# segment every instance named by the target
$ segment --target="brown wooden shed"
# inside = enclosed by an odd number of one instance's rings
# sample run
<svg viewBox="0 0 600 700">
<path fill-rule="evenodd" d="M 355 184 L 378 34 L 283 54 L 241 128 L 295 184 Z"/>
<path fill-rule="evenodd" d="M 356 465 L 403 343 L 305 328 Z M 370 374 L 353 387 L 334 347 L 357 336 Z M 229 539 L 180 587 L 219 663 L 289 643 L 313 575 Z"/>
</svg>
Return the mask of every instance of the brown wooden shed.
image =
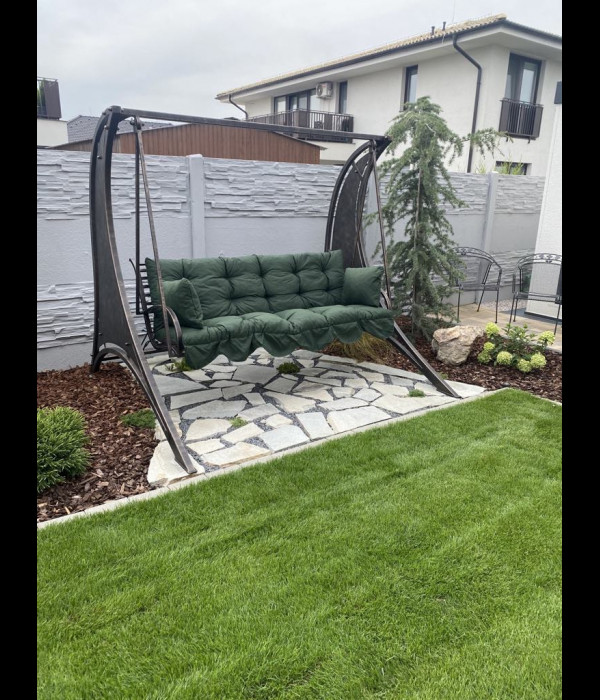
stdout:
<svg viewBox="0 0 600 700">
<path fill-rule="evenodd" d="M 206 124 L 184 124 L 148 130 L 143 132 L 144 153 L 154 155 L 181 156 L 200 154 L 206 157 L 319 164 L 321 147 L 280 133 L 236 127 L 233 122 L 231 126 L 225 126 Z M 113 152 L 131 154 L 135 153 L 135 136 L 133 131 L 116 135 Z M 53 146 L 56 150 L 91 151 L 92 139 Z"/>
</svg>

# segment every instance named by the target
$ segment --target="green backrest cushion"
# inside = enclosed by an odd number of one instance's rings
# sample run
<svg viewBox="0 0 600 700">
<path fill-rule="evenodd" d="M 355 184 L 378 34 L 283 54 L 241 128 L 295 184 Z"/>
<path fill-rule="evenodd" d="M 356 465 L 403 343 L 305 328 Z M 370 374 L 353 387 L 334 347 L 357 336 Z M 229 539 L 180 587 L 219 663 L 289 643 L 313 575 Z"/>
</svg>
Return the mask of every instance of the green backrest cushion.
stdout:
<svg viewBox="0 0 600 700">
<path fill-rule="evenodd" d="M 342 296 L 342 303 L 345 305 L 363 305 L 376 307 L 380 305 L 380 300 L 381 280 L 383 269 L 380 267 L 367 267 L 365 268 L 347 268 L 345 272 Z"/>
<path fill-rule="evenodd" d="M 178 259 L 161 259 L 161 270 L 164 281 L 174 281 L 186 278 L 191 282 L 198 296 L 204 319 L 226 316 L 236 316 L 253 312 L 275 312 L 297 308 L 307 308 L 333 305 L 342 303 L 342 291 L 344 280 L 343 258 L 340 249 L 332 252 L 279 255 L 253 255 L 234 258 Z M 156 266 L 153 260 L 147 258 L 146 263 L 153 304 L 158 293 L 156 277 Z"/>
<path fill-rule="evenodd" d="M 193 328 L 202 328 L 203 313 L 198 296 L 190 280 L 186 278 L 178 280 L 164 280 L 164 287 L 166 304 L 176 313 L 181 325 Z"/>
<path fill-rule="evenodd" d="M 203 311 L 195 289 L 191 282 L 187 278 L 181 277 L 177 279 L 166 279 L 163 271 L 163 283 L 166 304 L 175 312 L 181 325 L 198 329 L 202 328 Z M 162 313 L 159 309 L 161 305 L 155 264 L 153 259 L 146 259 L 149 286 L 152 304 L 157 308 L 154 318 L 155 332 L 164 327 Z"/>
</svg>

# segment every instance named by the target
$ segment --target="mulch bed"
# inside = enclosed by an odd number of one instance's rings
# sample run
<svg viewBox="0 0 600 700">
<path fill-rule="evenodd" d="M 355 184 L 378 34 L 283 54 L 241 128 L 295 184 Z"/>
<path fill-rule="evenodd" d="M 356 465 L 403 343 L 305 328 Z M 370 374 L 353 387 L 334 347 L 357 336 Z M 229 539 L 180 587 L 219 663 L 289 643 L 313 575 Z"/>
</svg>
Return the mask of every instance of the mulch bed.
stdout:
<svg viewBox="0 0 600 700">
<path fill-rule="evenodd" d="M 48 489 L 38 496 L 38 522 L 80 511 L 105 502 L 152 490 L 146 479 L 149 463 L 157 443 L 153 430 L 125 426 L 120 420 L 121 415 L 150 407 L 142 390 L 127 370 L 117 364 L 103 364 L 99 372 L 90 376 L 88 364 L 62 371 L 57 370 L 42 372 L 37 375 L 38 407 L 68 406 L 81 411 L 86 418 L 90 440 L 88 447 L 91 455 L 90 466 L 83 475 Z M 429 343 L 419 339 L 413 344 L 437 372 L 445 374 L 448 379 L 482 386 L 489 390 L 510 387 L 520 389 L 551 400 L 562 401 L 562 354 L 547 352 L 547 367 L 542 371 L 524 374 L 513 368 L 499 368 L 478 363 L 476 359 L 485 339 L 479 339 L 466 363 L 458 368 L 445 365 L 436 359 Z M 400 353 L 390 346 L 385 364 L 414 372 L 416 368 Z"/>
<path fill-rule="evenodd" d="M 87 421 L 87 432 L 89 439 L 90 465 L 83 475 L 54 486 L 39 494 L 37 499 L 38 522 L 86 509 L 92 506 L 151 490 L 146 478 L 149 463 L 158 442 L 154 437 L 154 430 L 124 426 L 120 419 L 121 415 L 150 407 L 145 395 L 128 370 L 120 366 L 108 363 L 101 366 L 99 372 L 89 375 L 90 364 L 60 371 L 56 370 L 41 372 L 37 374 L 37 407 L 67 406 L 81 411 Z"/>
<path fill-rule="evenodd" d="M 456 367 L 452 367 L 437 360 L 429 342 L 419 339 L 413 343 L 421 354 L 438 373 L 444 373 L 448 379 L 484 387 L 489 391 L 508 387 L 523 390 L 544 398 L 562 402 L 562 354 L 548 350 L 546 355 L 547 365 L 543 370 L 525 374 L 514 368 L 495 367 L 494 365 L 484 365 L 478 362 L 476 358 L 481 351 L 486 338 L 479 338 L 475 342 L 466 364 Z M 416 371 L 411 362 L 398 352 L 394 352 L 395 358 L 389 365 L 409 371 Z M 406 333 L 407 324 L 404 319 L 396 319 Z"/>
</svg>

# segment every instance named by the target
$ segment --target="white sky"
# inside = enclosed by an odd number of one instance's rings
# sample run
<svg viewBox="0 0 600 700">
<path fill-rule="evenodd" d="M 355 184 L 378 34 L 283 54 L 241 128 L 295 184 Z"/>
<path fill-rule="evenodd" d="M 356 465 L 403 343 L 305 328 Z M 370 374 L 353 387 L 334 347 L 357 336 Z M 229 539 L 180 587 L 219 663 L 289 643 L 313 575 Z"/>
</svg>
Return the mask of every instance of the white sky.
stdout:
<svg viewBox="0 0 600 700">
<path fill-rule="evenodd" d="M 242 115 L 235 107 L 217 102 L 214 95 L 222 91 L 429 31 L 431 27 L 504 12 L 511 21 L 562 36 L 562 0 L 161 0 L 38 0 L 38 49 L 37 76 L 59 80 L 63 120 L 82 114 L 99 116 L 106 107 L 113 105 L 146 110 L 221 118 Z"/>
</svg>

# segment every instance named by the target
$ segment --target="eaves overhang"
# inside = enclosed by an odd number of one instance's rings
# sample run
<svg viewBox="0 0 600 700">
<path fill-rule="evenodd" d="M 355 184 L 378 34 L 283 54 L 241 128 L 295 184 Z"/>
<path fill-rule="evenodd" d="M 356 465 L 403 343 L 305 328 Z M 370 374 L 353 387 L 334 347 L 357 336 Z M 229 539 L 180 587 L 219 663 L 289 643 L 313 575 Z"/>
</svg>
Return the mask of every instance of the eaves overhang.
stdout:
<svg viewBox="0 0 600 700">
<path fill-rule="evenodd" d="M 555 52 L 562 51 L 562 37 L 510 21 L 503 15 L 497 15 L 498 19 L 471 27 L 459 29 L 459 25 L 450 26 L 443 30 L 436 30 L 431 37 L 424 36 L 407 40 L 399 45 L 389 45 L 343 58 L 253 83 L 219 93 L 215 99 L 225 102 L 230 96 L 245 97 L 257 95 L 267 95 L 283 85 L 300 83 L 307 78 L 321 76 L 325 79 L 330 79 L 332 72 L 342 73 L 345 68 L 356 70 L 362 66 L 366 68 L 383 63 L 385 59 L 418 53 L 436 48 L 450 47 L 454 35 L 465 38 L 470 42 L 478 35 L 487 42 L 501 30 L 506 30 L 510 33 L 515 33 L 531 41 L 532 45 L 538 44 L 542 47 L 548 47 Z"/>
</svg>

